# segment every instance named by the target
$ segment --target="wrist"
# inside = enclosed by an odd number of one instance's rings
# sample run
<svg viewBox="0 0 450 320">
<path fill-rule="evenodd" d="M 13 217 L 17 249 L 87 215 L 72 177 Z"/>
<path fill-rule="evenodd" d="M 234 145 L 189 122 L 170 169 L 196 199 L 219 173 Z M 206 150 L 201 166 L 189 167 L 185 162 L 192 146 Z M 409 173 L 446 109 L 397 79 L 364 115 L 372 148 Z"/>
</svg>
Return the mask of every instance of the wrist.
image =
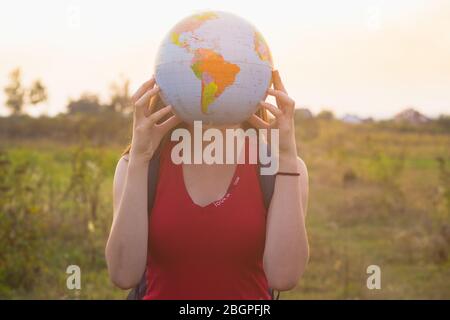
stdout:
<svg viewBox="0 0 450 320">
<path fill-rule="evenodd" d="M 143 165 L 148 164 L 148 163 L 151 159 L 153 155 L 153 153 L 152 148 L 144 148 L 136 146 L 132 143 L 130 150 L 130 162 L 131 160 L 134 162 L 139 165 Z"/>
<path fill-rule="evenodd" d="M 296 140 L 294 135 L 289 135 L 286 137 L 280 137 L 279 153 L 280 157 L 293 157 L 291 156 L 297 157 L 297 149 Z"/>
<path fill-rule="evenodd" d="M 129 163 L 128 167 L 131 168 L 139 168 L 148 166 L 150 159 L 141 155 L 135 154 L 131 152 L 130 151 L 129 158 Z"/>
<path fill-rule="evenodd" d="M 287 160 L 290 161 L 290 159 L 295 158 L 296 160 L 298 156 L 297 154 L 297 150 L 295 142 L 293 142 L 286 147 L 284 148 L 280 148 L 279 151 L 279 155 L 280 161 L 283 160 L 283 161 Z"/>
<path fill-rule="evenodd" d="M 297 154 L 293 152 L 289 153 L 280 153 L 279 158 L 279 166 L 278 171 L 295 173 L 299 171 Z"/>
</svg>

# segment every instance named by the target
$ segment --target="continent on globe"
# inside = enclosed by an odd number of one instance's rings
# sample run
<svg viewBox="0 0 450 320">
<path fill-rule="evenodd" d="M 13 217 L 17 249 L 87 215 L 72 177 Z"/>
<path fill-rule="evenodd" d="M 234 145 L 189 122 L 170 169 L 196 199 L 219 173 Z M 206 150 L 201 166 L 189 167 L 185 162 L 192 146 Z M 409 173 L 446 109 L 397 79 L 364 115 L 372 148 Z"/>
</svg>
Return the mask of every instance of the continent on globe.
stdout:
<svg viewBox="0 0 450 320">
<path fill-rule="evenodd" d="M 215 101 L 216 98 L 220 96 L 227 87 L 234 83 L 237 74 L 239 73 L 240 69 L 238 65 L 225 61 L 221 55 L 209 49 L 200 48 L 196 50 L 191 67 L 197 78 L 201 80 L 201 108 L 203 113 L 208 113 L 208 106 Z"/>
<path fill-rule="evenodd" d="M 183 48 L 187 48 L 189 51 L 189 46 L 187 41 L 180 41 L 180 36 L 184 33 L 189 32 L 193 32 L 197 29 L 205 22 L 209 20 L 219 18 L 214 12 L 205 12 L 203 13 L 197 14 L 187 18 L 178 24 L 171 33 L 171 41 L 176 45 Z"/>
<path fill-rule="evenodd" d="M 268 46 L 263 37 L 261 33 L 255 30 L 254 35 L 254 49 L 261 60 L 270 62 L 272 65 L 272 59 L 270 51 Z"/>
</svg>

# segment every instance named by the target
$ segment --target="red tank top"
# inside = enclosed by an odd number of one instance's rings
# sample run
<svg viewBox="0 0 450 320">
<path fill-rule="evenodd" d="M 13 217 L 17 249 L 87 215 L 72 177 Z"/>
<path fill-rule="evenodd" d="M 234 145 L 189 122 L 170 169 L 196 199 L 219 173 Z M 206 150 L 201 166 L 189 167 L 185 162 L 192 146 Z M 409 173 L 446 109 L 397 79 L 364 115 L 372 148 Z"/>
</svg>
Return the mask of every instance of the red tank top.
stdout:
<svg viewBox="0 0 450 320">
<path fill-rule="evenodd" d="M 147 291 L 144 299 L 271 299 L 268 289 L 268 284 L 263 268 L 263 257 L 266 227 L 266 211 L 258 179 L 257 164 L 238 164 L 228 190 L 223 198 L 204 207 L 199 206 L 192 201 L 185 187 L 181 164 L 177 165 L 172 162 L 170 155 L 173 144 L 169 143 L 161 152 L 159 177 L 154 204 L 149 220 L 149 232 L 147 274 Z"/>
</svg>

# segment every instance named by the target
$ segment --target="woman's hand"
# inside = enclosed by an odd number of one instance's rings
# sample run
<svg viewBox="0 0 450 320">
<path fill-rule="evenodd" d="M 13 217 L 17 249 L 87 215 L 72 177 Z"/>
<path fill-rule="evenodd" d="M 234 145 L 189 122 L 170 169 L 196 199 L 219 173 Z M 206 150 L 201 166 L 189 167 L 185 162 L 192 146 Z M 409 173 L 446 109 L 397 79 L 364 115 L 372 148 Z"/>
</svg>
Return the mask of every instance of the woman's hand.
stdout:
<svg viewBox="0 0 450 320">
<path fill-rule="evenodd" d="M 167 132 L 181 122 L 177 116 L 173 115 L 161 124 L 156 123 L 172 111 L 172 107 L 169 105 L 153 113 L 154 105 L 152 98 L 158 94 L 160 89 L 156 84 L 154 77 L 153 77 L 142 85 L 131 98 L 134 107 L 133 128 L 133 132 L 130 153 L 130 160 L 142 162 L 148 162 L 152 157 L 163 137 Z"/>
<path fill-rule="evenodd" d="M 295 109 L 295 103 L 293 99 L 289 97 L 281 79 L 278 71 L 273 71 L 272 74 L 273 89 L 269 87 L 267 94 L 275 97 L 276 99 L 277 107 L 267 102 L 263 101 L 260 102 L 260 107 L 264 108 L 274 115 L 275 119 L 269 123 L 260 118 L 255 114 L 252 115 L 248 121 L 257 128 L 275 129 L 279 129 L 279 150 L 280 158 L 297 158 L 297 154 L 295 138 L 294 113 Z"/>
</svg>

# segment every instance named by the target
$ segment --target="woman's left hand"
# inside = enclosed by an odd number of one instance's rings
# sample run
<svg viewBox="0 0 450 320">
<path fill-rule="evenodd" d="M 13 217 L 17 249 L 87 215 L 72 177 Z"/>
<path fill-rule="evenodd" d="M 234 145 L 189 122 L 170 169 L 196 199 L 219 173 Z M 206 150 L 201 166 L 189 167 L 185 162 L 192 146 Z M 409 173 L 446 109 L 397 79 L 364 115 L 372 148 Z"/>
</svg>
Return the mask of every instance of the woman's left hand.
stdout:
<svg viewBox="0 0 450 320">
<path fill-rule="evenodd" d="M 297 154 L 295 136 L 294 113 L 295 111 L 295 102 L 292 98 L 288 96 L 287 92 L 283 84 L 278 71 L 273 71 L 272 74 L 273 89 L 269 87 L 267 94 L 276 98 L 277 107 L 265 101 L 260 101 L 260 107 L 264 108 L 270 112 L 275 118 L 270 122 L 266 122 L 255 114 L 250 117 L 248 121 L 257 128 L 275 129 L 279 129 L 279 149 L 280 157 L 293 157 L 297 158 Z"/>
</svg>

